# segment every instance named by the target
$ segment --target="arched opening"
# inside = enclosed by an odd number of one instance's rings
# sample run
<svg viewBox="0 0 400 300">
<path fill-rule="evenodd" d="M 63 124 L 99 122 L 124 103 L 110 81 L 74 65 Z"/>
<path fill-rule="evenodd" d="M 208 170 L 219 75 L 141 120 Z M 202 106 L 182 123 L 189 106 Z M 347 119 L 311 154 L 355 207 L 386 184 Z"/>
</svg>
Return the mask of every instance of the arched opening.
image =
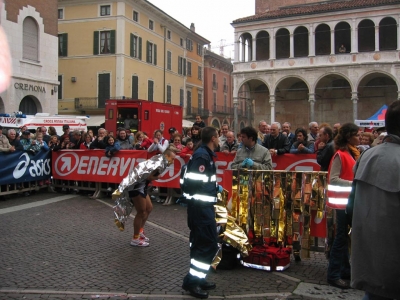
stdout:
<svg viewBox="0 0 400 300">
<path fill-rule="evenodd" d="M 325 24 L 321 24 L 316 27 L 315 32 L 315 54 L 318 55 L 330 55 L 331 51 L 330 27 Z"/>
<path fill-rule="evenodd" d="M 25 96 L 21 101 L 18 110 L 28 115 L 33 115 L 37 113 L 38 111 L 37 104 L 35 103 L 39 101 L 33 96 Z"/>
<path fill-rule="evenodd" d="M 316 120 L 319 122 L 326 122 L 332 125 L 338 122 L 343 123 L 353 121 L 353 111 L 351 99 L 351 86 L 347 79 L 340 75 L 336 74 L 330 74 L 320 79 L 317 84 L 315 90 L 315 104 L 314 109 Z"/>
<path fill-rule="evenodd" d="M 294 57 L 307 57 L 309 54 L 309 33 L 307 28 L 303 26 L 299 26 L 301 27 L 296 28 L 294 32 Z"/>
<path fill-rule="evenodd" d="M 39 42 L 38 37 L 38 26 L 35 20 L 31 17 L 28 17 L 24 19 L 23 24 L 23 59 L 25 59 L 35 61 L 39 61 L 39 53 L 38 46 Z"/>
<path fill-rule="evenodd" d="M 268 32 L 264 31 L 261 31 L 257 34 L 256 39 L 256 60 L 268 60 L 270 57 L 269 49 L 270 47 L 270 37 Z"/>
<path fill-rule="evenodd" d="M 240 107 L 245 109 L 238 109 L 239 122 L 243 119 L 245 120 L 244 123 L 249 125 L 250 127 L 253 119 L 255 124 L 260 120 L 267 118 L 268 120 L 270 116 L 269 94 L 270 95 L 269 89 L 263 81 L 255 79 L 252 79 L 241 85 L 238 95 Z"/>
<path fill-rule="evenodd" d="M 358 26 L 358 51 L 361 52 L 367 52 L 374 51 L 375 49 L 375 25 L 373 21 L 367 19 L 360 22 Z"/>
<path fill-rule="evenodd" d="M 351 29 L 350 25 L 346 22 L 339 22 L 335 27 L 335 53 L 350 53 L 351 51 Z"/>
<path fill-rule="evenodd" d="M 380 108 L 385 104 L 388 105 L 397 99 L 397 95 L 398 87 L 394 79 L 393 79 L 387 75 L 379 73 L 372 73 L 364 77 L 360 82 L 357 90 L 359 99 L 358 106 L 358 113 L 359 111 L 358 119 L 367 119 L 372 115 Z"/>
<path fill-rule="evenodd" d="M 306 125 L 310 122 L 310 112 L 308 100 L 309 96 L 309 89 L 306 83 L 302 79 L 294 77 L 290 77 L 281 81 L 278 85 L 275 92 L 276 97 L 275 110 L 275 120 L 281 123 L 287 122 L 291 123 L 293 128 L 302 127 Z"/>
<path fill-rule="evenodd" d="M 396 50 L 397 48 L 397 25 L 396 20 L 390 17 L 385 17 L 387 18 L 382 19 L 380 23 L 379 24 L 379 49 L 380 51 L 389 50 Z"/>
<path fill-rule="evenodd" d="M 251 34 L 247 33 L 244 33 L 240 38 L 240 47 L 239 51 L 241 59 L 239 60 L 243 62 L 248 62 L 252 60 L 252 38 Z"/>
<path fill-rule="evenodd" d="M 220 128 L 221 128 L 220 122 L 216 119 L 213 119 L 211 125 L 214 127 L 219 129 Z"/>
<path fill-rule="evenodd" d="M 244 122 L 240 122 L 239 130 L 240 128 L 240 130 L 244 128 L 245 127 L 245 123 Z"/>
<path fill-rule="evenodd" d="M 288 30 L 284 28 L 277 30 L 276 37 L 276 57 L 277 59 L 288 58 L 290 57 L 290 34 Z"/>
</svg>

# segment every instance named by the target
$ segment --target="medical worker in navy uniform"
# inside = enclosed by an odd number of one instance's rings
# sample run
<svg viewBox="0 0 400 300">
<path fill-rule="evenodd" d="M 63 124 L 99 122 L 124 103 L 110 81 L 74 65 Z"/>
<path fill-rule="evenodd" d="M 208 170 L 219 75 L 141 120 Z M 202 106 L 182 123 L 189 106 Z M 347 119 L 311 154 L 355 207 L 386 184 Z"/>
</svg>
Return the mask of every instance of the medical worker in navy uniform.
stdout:
<svg viewBox="0 0 400 300">
<path fill-rule="evenodd" d="M 187 211 L 188 215 L 188 226 L 190 230 L 190 266 L 188 274 L 184 277 L 182 288 L 190 293 L 194 297 L 203 299 L 208 298 L 208 294 L 207 290 L 215 289 L 215 283 L 207 282 L 206 277 L 212 262 L 218 250 L 214 205 L 217 201 L 217 192 L 222 191 L 222 187 L 217 184 L 216 171 L 216 167 L 213 160 L 215 156 L 214 150 L 218 147 L 219 141 L 217 130 L 213 127 L 204 127 L 201 132 L 201 144 L 188 162 L 186 171 L 184 172 L 182 185 L 183 191 L 183 195 L 188 205 Z"/>
</svg>

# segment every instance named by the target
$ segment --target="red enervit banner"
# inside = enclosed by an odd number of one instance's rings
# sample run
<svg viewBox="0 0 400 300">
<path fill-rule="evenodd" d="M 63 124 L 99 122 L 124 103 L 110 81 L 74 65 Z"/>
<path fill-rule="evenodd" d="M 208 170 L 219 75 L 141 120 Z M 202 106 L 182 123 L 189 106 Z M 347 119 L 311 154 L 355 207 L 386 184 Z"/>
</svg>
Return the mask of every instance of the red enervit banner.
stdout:
<svg viewBox="0 0 400 300">
<path fill-rule="evenodd" d="M 133 150 L 122 150 L 116 153 L 114 157 L 110 158 L 105 156 L 104 150 L 62 150 L 52 153 L 52 174 L 55 179 L 81 181 L 99 182 L 120 183 L 124 177 L 128 175 L 129 171 L 133 168 L 140 162 L 146 160 L 148 155 L 147 151 Z M 286 154 L 273 157 L 273 166 L 274 170 L 299 171 L 319 171 L 319 165 L 317 164 L 315 155 L 297 154 Z M 188 161 L 178 156 L 172 165 L 167 168 L 161 175 L 160 179 L 152 184 L 163 187 L 179 188 L 180 169 Z M 231 172 L 225 172 L 230 166 L 234 158 L 234 154 L 217 153 L 217 158 L 215 162 L 217 169 L 217 179 L 219 183 L 224 186 L 231 181 Z"/>
</svg>

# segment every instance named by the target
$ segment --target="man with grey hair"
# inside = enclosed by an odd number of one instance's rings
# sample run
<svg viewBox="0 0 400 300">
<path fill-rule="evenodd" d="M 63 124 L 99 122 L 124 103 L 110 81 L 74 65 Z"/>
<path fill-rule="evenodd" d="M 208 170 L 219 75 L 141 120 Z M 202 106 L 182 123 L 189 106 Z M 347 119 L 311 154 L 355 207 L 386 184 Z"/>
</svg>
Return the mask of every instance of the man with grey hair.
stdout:
<svg viewBox="0 0 400 300">
<path fill-rule="evenodd" d="M 287 137 L 280 132 L 281 128 L 281 124 L 279 122 L 275 122 L 271 124 L 271 126 L 270 133 L 265 136 L 264 140 L 262 145 L 268 149 L 269 149 L 271 156 L 284 154 L 285 153 L 289 153 L 290 149 L 290 143 Z"/>
<path fill-rule="evenodd" d="M 105 145 L 104 139 L 107 134 L 107 132 L 104 128 L 100 128 L 98 131 L 98 135 L 96 139 L 91 143 L 90 148 L 91 149 L 105 149 L 106 147 L 106 143 Z"/>
<path fill-rule="evenodd" d="M 258 136 L 258 143 L 261 145 L 264 139 L 266 134 L 267 135 L 270 131 L 270 127 L 265 120 L 261 120 L 259 123 L 259 127 L 258 125 L 259 130 L 257 134 Z"/>
<path fill-rule="evenodd" d="M 288 122 L 284 122 L 282 125 L 282 134 L 287 136 L 288 139 L 291 145 L 296 141 L 296 137 L 295 134 L 290 131 L 291 129 L 291 124 Z"/>
<path fill-rule="evenodd" d="M 317 140 L 319 131 L 319 127 L 317 122 L 310 122 L 309 125 L 310 132 L 307 136 L 307 141 L 311 142 L 315 142 Z"/>
<path fill-rule="evenodd" d="M 21 141 L 17 138 L 17 134 L 15 130 L 13 129 L 9 129 L 7 133 L 7 137 L 11 146 L 10 151 L 11 152 L 18 151 L 22 151 L 24 150 L 23 145 L 19 142 Z"/>
</svg>

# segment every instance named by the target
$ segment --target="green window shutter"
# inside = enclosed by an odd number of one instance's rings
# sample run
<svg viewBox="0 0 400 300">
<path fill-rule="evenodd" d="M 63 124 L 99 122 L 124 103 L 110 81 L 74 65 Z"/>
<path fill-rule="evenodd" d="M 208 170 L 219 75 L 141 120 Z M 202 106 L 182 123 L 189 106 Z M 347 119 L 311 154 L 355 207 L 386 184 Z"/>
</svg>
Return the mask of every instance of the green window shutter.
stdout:
<svg viewBox="0 0 400 300">
<path fill-rule="evenodd" d="M 149 57 L 149 43 L 147 40 L 146 45 L 146 61 L 148 64 L 150 60 Z"/>
<path fill-rule="evenodd" d="M 138 99 L 138 76 L 132 76 L 132 99 Z"/>
<path fill-rule="evenodd" d="M 180 57 L 178 57 L 178 74 L 182 75 L 182 58 Z"/>
<path fill-rule="evenodd" d="M 130 37 L 130 56 L 133 57 L 134 56 L 133 53 L 133 35 L 131 32 Z"/>
<path fill-rule="evenodd" d="M 153 101 L 154 95 L 154 85 L 153 87 L 154 82 L 150 80 L 148 82 L 148 101 Z"/>
<path fill-rule="evenodd" d="M 138 50 L 138 57 L 141 61 L 142 57 L 142 39 L 143 38 L 139 37 Z"/>
<path fill-rule="evenodd" d="M 186 59 L 183 59 L 183 75 L 186 76 Z"/>
<path fill-rule="evenodd" d="M 116 32 L 115 30 L 111 30 L 110 33 L 110 52 L 113 54 L 115 54 L 115 50 L 116 38 Z"/>
<path fill-rule="evenodd" d="M 153 49 L 154 47 L 153 51 L 154 49 L 154 65 L 157 65 L 157 45 L 155 44 L 153 44 Z"/>
<path fill-rule="evenodd" d="M 98 55 L 99 53 L 99 31 L 95 31 L 94 33 L 94 37 L 93 52 L 94 55 Z"/>
<path fill-rule="evenodd" d="M 63 35 L 63 48 L 62 50 L 63 56 L 68 56 L 68 35 L 69 34 L 65 33 Z"/>
</svg>

